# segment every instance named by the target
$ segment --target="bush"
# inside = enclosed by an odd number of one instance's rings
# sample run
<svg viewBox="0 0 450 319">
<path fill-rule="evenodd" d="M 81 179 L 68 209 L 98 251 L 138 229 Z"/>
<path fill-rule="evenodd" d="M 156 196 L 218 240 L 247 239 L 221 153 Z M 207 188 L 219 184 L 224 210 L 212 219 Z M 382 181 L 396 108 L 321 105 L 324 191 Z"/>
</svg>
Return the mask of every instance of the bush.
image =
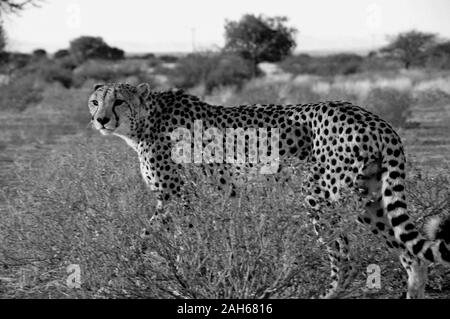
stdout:
<svg viewBox="0 0 450 319">
<path fill-rule="evenodd" d="M 206 78 L 212 67 L 212 62 L 215 58 L 216 55 L 213 53 L 203 52 L 205 53 L 196 53 L 190 54 L 180 59 L 178 64 L 176 68 L 172 72 L 175 77 L 174 82 L 175 86 L 182 88 L 191 88 L 197 85 L 206 81 Z"/>
<path fill-rule="evenodd" d="M 446 105 L 450 104 L 450 94 L 438 88 L 431 88 L 423 90 L 419 90 L 415 92 L 415 96 L 417 99 L 417 103 L 421 105 L 427 106 Z"/>
<path fill-rule="evenodd" d="M 99 59 L 116 60 L 124 58 L 124 51 L 115 47 L 111 47 L 103 41 L 104 40 L 100 37 L 83 36 L 70 41 L 70 52 L 77 62 L 77 63 L 81 63 L 87 60 L 92 59 Z"/>
<path fill-rule="evenodd" d="M 294 104 L 309 103 L 317 102 L 321 99 L 320 95 L 313 91 L 310 86 L 302 85 L 289 85 L 284 92 L 285 99 L 284 103 Z"/>
<path fill-rule="evenodd" d="M 373 54 L 366 57 L 363 62 L 361 66 L 361 71 L 364 72 L 388 71 L 394 71 L 401 70 L 402 66 L 401 62 L 395 59 L 382 56 L 378 56 Z"/>
<path fill-rule="evenodd" d="M 325 64 L 328 64 L 325 68 L 325 75 L 330 74 L 334 75 L 338 74 L 343 75 L 348 75 L 360 72 L 362 63 L 364 58 L 355 54 L 334 54 L 336 55 L 331 55 L 325 58 Z"/>
<path fill-rule="evenodd" d="M 31 60 L 31 55 L 22 53 L 8 52 L 2 52 L 0 56 L 1 61 L 0 62 L 1 69 L 0 71 L 2 72 L 9 73 L 16 70 L 21 69 L 25 67 L 29 64 L 32 59 Z"/>
<path fill-rule="evenodd" d="M 143 59 L 147 59 L 152 60 L 156 58 L 156 55 L 153 53 L 145 53 L 147 54 L 138 55 L 138 58 Z"/>
<path fill-rule="evenodd" d="M 66 88 L 71 87 L 73 82 L 72 74 L 71 70 L 65 68 L 57 64 L 53 63 L 49 63 L 44 67 L 39 70 L 39 74 L 45 81 L 50 83 L 54 82 L 58 82 Z"/>
<path fill-rule="evenodd" d="M 427 53 L 426 61 L 426 65 L 429 67 L 439 69 L 450 69 L 450 40 L 442 43 L 437 44 L 430 49 Z"/>
<path fill-rule="evenodd" d="M 4 265 L 14 265 L 3 269 L 4 277 L 13 278 L 2 286 L 1 297 L 50 298 L 66 297 L 77 298 L 169 298 L 177 297 L 200 298 L 310 298 L 323 291 L 325 284 L 329 282 L 329 265 L 323 244 L 318 243 L 305 211 L 304 194 L 284 184 L 271 181 L 262 183 L 252 182 L 243 187 L 240 199 L 227 199 L 195 170 L 187 176 L 187 180 L 200 180 L 195 189 L 197 196 L 187 217 L 177 213 L 183 211 L 181 202 L 168 205 L 175 227 L 191 222 L 193 229 L 181 228 L 182 234 L 154 232 L 146 240 L 138 236 L 146 225 L 146 216 L 153 213 L 156 198 L 146 187 L 139 172 L 138 162 L 125 144 L 113 139 L 105 143 L 104 139 L 78 135 L 55 147 L 53 152 L 39 159 L 39 165 L 31 165 L 32 158 L 24 157 L 16 166 L 18 176 L 17 195 L 9 198 L 9 209 L 5 210 L 0 221 L 0 254 Z M 353 298 L 366 297 L 366 267 L 370 264 L 379 264 L 383 270 L 383 286 L 377 297 L 391 297 L 405 288 L 405 274 L 394 253 L 384 248 L 384 242 L 353 222 L 361 208 L 350 197 L 344 196 L 340 202 L 343 221 L 333 225 L 332 229 L 352 232 L 351 250 L 359 275 L 352 285 Z M 426 215 L 442 211 L 449 189 L 449 177 L 433 178 L 407 175 L 407 196 L 412 217 L 421 225 Z M 68 289 L 66 267 L 70 264 L 80 265 L 82 283 L 80 289 Z M 432 266 L 430 270 L 430 283 L 437 287 L 445 283 L 445 269 Z M 34 266 L 35 270 L 19 290 L 24 266 Z M 293 184 L 302 182 L 302 170 L 290 174 Z M 323 214 L 324 227 L 330 227 L 330 218 Z M 337 234 L 331 234 L 323 240 L 327 241 Z M 336 212 L 334 206 L 325 212 Z"/>
<path fill-rule="evenodd" d="M 91 79 L 101 82 L 111 82 L 117 79 L 117 73 L 113 68 L 111 63 L 101 61 L 97 60 L 90 60 L 77 67 L 74 71 L 74 79 L 77 86 L 85 82 L 86 80 Z"/>
<path fill-rule="evenodd" d="M 11 79 L 8 84 L 2 85 L 0 87 L 0 110 L 13 110 L 22 111 L 26 109 L 29 105 L 37 103 L 41 101 L 42 97 L 42 88 L 38 87 L 35 77 L 31 76 L 22 76 Z"/>
<path fill-rule="evenodd" d="M 59 63 L 52 60 L 44 59 L 37 59 L 29 64 L 21 70 L 17 72 L 20 76 L 29 76 L 50 83 L 58 82 L 67 88 L 71 87 L 73 82 L 72 74 L 71 70 L 65 67 Z"/>
<path fill-rule="evenodd" d="M 180 59 L 177 67 L 174 71 L 175 78 L 174 81 L 175 85 L 182 88 L 191 88 L 201 84 L 205 85 L 206 90 L 210 92 L 217 87 L 231 85 L 241 87 L 244 82 L 252 77 L 252 71 L 251 64 L 247 61 L 233 54 L 221 54 L 208 52 L 200 53 L 190 54 Z"/>
<path fill-rule="evenodd" d="M 382 118 L 390 123 L 394 126 L 401 127 L 405 125 L 407 120 L 411 113 L 410 108 L 413 102 L 412 96 L 409 91 L 401 91 L 390 88 L 374 88 L 369 93 L 366 99 L 365 104 L 367 108 L 377 114 Z"/>
<path fill-rule="evenodd" d="M 432 33 L 421 32 L 414 30 L 404 32 L 397 35 L 391 39 L 388 45 L 380 49 L 381 52 L 401 61 L 406 69 L 407 69 L 413 66 L 423 66 L 426 59 L 427 51 L 432 47 L 436 45 L 437 39 L 437 35 Z"/>
<path fill-rule="evenodd" d="M 315 57 L 305 54 L 301 54 L 296 56 L 291 56 L 280 63 L 280 67 L 286 72 L 289 72 L 295 74 L 311 74 L 324 76 L 345 75 L 353 74 L 361 71 L 363 61 L 364 61 L 363 57 L 355 54 L 336 54 L 323 57 Z"/>
<path fill-rule="evenodd" d="M 73 57 L 69 55 L 69 56 L 62 57 L 54 60 L 58 65 L 65 69 L 73 71 L 78 65 Z"/>
<path fill-rule="evenodd" d="M 164 62 L 165 63 L 175 63 L 179 61 L 179 57 L 172 55 L 164 54 L 159 56 L 158 55 L 158 59 Z"/>
<path fill-rule="evenodd" d="M 265 83 L 262 85 L 256 82 L 250 82 L 243 87 L 240 91 L 230 97 L 225 103 L 228 105 L 258 104 L 281 104 L 285 103 L 285 98 L 282 96 L 280 96 L 282 85 L 278 83 Z"/>
<path fill-rule="evenodd" d="M 217 87 L 224 86 L 236 86 L 240 88 L 243 84 L 252 77 L 252 68 L 251 64 L 247 61 L 235 55 L 230 54 L 226 54 L 219 57 L 216 65 L 211 65 L 212 67 L 206 77 L 206 90 L 209 91 Z"/>
<path fill-rule="evenodd" d="M 265 17 L 261 15 L 257 16 L 250 14 L 246 14 L 238 21 L 226 21 L 225 26 L 225 45 L 224 50 L 237 54 L 247 60 L 251 61 L 256 76 L 256 66 L 262 62 L 276 62 L 280 61 L 291 54 L 296 45 L 295 36 L 297 30 L 286 25 L 288 18 L 283 16 Z"/>
<path fill-rule="evenodd" d="M 82 131 L 85 131 L 87 123 L 89 123 L 90 119 L 89 112 L 86 112 L 86 98 L 92 91 L 92 86 L 88 88 L 78 89 L 72 88 L 68 89 L 64 89 L 59 86 L 53 85 L 51 86 L 46 86 L 42 93 L 42 99 L 37 107 L 28 113 L 34 112 L 38 116 L 44 116 L 46 114 L 51 114 L 51 120 L 59 126 L 63 127 L 65 131 L 64 133 L 58 133 L 58 128 L 55 126 L 52 132 L 48 134 L 58 136 L 62 134 L 71 134 Z M 41 121 L 39 124 L 45 125 L 45 121 Z"/>
<path fill-rule="evenodd" d="M 297 74 L 308 73 L 307 69 L 308 71 L 309 66 L 314 58 L 309 55 L 305 54 L 301 54 L 297 55 L 292 55 L 281 61 L 279 65 L 283 71 L 291 73 L 297 75 Z"/>
<path fill-rule="evenodd" d="M 48 58 L 47 57 L 47 51 L 43 49 L 35 49 L 32 53 L 33 59 L 37 60 L 42 59 Z"/>
<path fill-rule="evenodd" d="M 155 198 L 146 188 L 140 176 L 138 165 L 124 143 L 105 143 L 103 139 L 82 139 L 78 136 L 59 146 L 57 151 L 41 159 L 39 169 L 30 171 L 26 162 L 18 164 L 18 173 L 23 179 L 17 194 L 0 222 L 0 256 L 5 256 L 5 263 L 27 263 L 32 259 L 37 269 L 34 280 L 26 290 L 10 289 L 7 294 L 33 296 L 66 295 L 93 298 L 109 297 L 162 298 L 174 297 L 176 293 L 192 298 L 266 298 L 309 297 L 320 288 L 318 281 L 327 268 L 327 262 L 321 258 L 322 254 L 303 213 L 303 208 L 294 197 L 286 196 L 286 190 L 271 184 L 265 188 L 257 183 L 243 192 L 244 203 L 227 199 L 207 183 L 199 183 L 199 200 L 193 201 L 193 211 L 186 217 L 176 213 L 183 209 L 178 203 L 168 206 L 176 225 L 184 225 L 188 221 L 196 226 L 191 230 L 183 228 L 183 236 L 153 232 L 147 240 L 138 236 L 146 223 L 146 216 L 153 213 Z M 82 285 L 80 290 L 66 288 L 67 264 L 79 264 L 82 272 Z M 198 169 L 189 174 L 189 180 L 202 178 Z M 51 291 L 52 283 L 60 288 L 56 291 Z"/>
<path fill-rule="evenodd" d="M 70 54 L 69 50 L 65 49 L 61 49 L 61 50 L 56 51 L 53 56 L 55 62 L 65 69 L 73 70 L 74 69 L 79 65 L 74 57 Z"/>
<path fill-rule="evenodd" d="M 343 88 L 335 87 L 331 86 L 329 90 L 326 92 L 322 92 L 319 99 L 323 101 L 337 101 L 335 100 L 346 101 L 351 102 L 356 104 L 360 103 L 361 99 L 360 100 L 360 95 L 355 92 L 353 92 L 350 90 Z"/>
<path fill-rule="evenodd" d="M 65 49 L 61 49 L 57 51 L 56 51 L 53 56 L 55 59 L 59 59 L 64 58 L 70 56 L 70 54 L 69 50 Z"/>
<path fill-rule="evenodd" d="M 133 78 L 141 82 L 147 82 L 151 83 L 154 81 L 152 76 L 146 72 L 146 70 L 141 61 L 134 61 L 126 60 L 116 63 L 111 61 L 97 60 L 89 60 L 79 66 L 73 71 L 74 77 L 74 84 L 79 87 L 88 80 L 92 80 L 96 82 L 119 82 L 127 81 L 128 78 Z"/>
<path fill-rule="evenodd" d="M 256 79 L 244 85 L 242 89 L 224 99 L 218 102 L 222 104 L 231 105 L 254 104 L 298 104 L 318 101 L 321 97 L 312 91 L 310 87 L 303 85 L 292 85 L 288 83 L 264 81 L 265 80 Z M 221 92 L 215 91 L 215 96 L 219 96 Z"/>
</svg>

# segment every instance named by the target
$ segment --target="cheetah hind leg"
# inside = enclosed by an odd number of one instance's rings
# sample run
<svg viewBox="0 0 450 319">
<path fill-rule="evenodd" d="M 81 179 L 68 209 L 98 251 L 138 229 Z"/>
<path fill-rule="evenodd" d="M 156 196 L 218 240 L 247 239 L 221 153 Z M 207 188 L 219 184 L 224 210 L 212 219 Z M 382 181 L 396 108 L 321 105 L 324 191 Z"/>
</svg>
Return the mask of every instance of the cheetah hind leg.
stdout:
<svg viewBox="0 0 450 319">
<path fill-rule="evenodd" d="M 427 264 L 416 257 L 411 255 L 402 244 L 399 244 L 395 238 L 393 230 L 389 225 L 387 218 L 373 215 L 370 218 L 366 216 L 370 215 L 366 213 L 364 217 L 358 221 L 370 224 L 370 225 L 374 234 L 383 236 L 386 243 L 390 250 L 395 251 L 401 251 L 399 257 L 400 261 L 406 272 L 408 277 L 406 299 L 420 299 L 424 298 L 424 293 L 427 280 Z M 378 206 L 376 202 L 372 202 L 369 208 Z M 380 208 L 376 209 L 376 210 L 381 212 Z"/>
<path fill-rule="evenodd" d="M 358 222 L 367 226 L 376 235 L 383 237 L 384 241 L 391 251 L 401 251 L 399 258 L 401 263 L 407 272 L 408 280 L 408 288 L 406 296 L 409 299 L 423 298 L 427 277 L 427 264 L 420 260 L 416 257 L 411 255 L 406 249 L 403 244 L 398 242 L 394 236 L 394 232 L 382 208 L 380 194 L 381 184 L 372 178 L 365 181 L 362 186 L 366 189 L 366 194 L 373 194 L 376 196 L 370 196 L 365 198 L 365 211 L 363 215 L 358 218 Z"/>
<path fill-rule="evenodd" d="M 331 272 L 330 277 L 332 281 L 328 287 L 327 291 L 321 295 L 321 299 L 329 299 L 342 297 L 342 296 L 351 284 L 356 274 L 355 268 L 352 264 L 348 248 L 348 241 L 347 236 L 342 235 L 334 241 L 335 248 L 332 248 L 333 245 L 327 245 L 327 251 L 329 256 Z"/>
<path fill-rule="evenodd" d="M 427 264 L 416 257 L 411 255 L 406 249 L 399 257 L 401 262 L 407 273 L 408 277 L 408 288 L 406 296 L 407 299 L 423 299 L 424 297 L 425 286 L 427 281 L 427 271 L 428 267 Z"/>
</svg>

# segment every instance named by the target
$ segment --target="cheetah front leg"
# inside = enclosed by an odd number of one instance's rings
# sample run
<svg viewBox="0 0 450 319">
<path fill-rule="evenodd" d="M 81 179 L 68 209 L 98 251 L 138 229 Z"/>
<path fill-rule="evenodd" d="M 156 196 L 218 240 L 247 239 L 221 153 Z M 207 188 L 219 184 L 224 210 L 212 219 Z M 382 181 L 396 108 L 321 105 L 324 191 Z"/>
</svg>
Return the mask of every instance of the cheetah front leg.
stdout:
<svg viewBox="0 0 450 319">
<path fill-rule="evenodd" d="M 164 200 L 158 199 L 163 195 L 159 192 L 157 195 L 157 202 L 153 214 L 147 214 L 145 224 L 147 225 L 141 230 L 140 237 L 143 239 L 148 238 L 152 232 L 159 232 L 163 230 L 168 232 L 170 231 L 170 227 L 172 220 L 169 214 L 165 210 Z"/>
<path fill-rule="evenodd" d="M 318 201 L 310 195 L 305 198 L 310 208 L 310 212 L 309 214 L 316 234 L 320 243 L 325 244 L 329 259 L 331 272 L 330 275 L 331 282 L 325 292 L 319 297 L 323 299 L 329 299 L 336 298 L 349 287 L 355 274 L 355 269 L 352 264 L 349 251 L 349 244 L 348 237 L 344 234 L 338 234 L 337 238 L 328 243 L 325 238 L 333 236 L 334 231 L 330 228 L 329 221 L 325 222 L 322 221 L 320 215 L 320 206 Z"/>
<path fill-rule="evenodd" d="M 165 202 L 162 198 L 165 196 L 162 192 L 158 192 L 157 197 L 157 201 L 153 215 L 150 217 L 149 222 L 150 227 L 155 230 L 163 230 L 170 231 L 170 225 L 171 225 L 173 221 L 170 215 L 165 209 Z"/>
<path fill-rule="evenodd" d="M 173 200 L 177 200 L 181 199 L 186 207 L 186 199 L 183 188 L 184 184 L 179 172 L 183 170 L 183 166 L 178 163 L 173 163 L 170 153 L 170 147 L 164 136 L 163 140 L 151 145 L 149 152 L 141 154 L 140 159 L 140 163 L 141 173 L 148 187 L 156 196 L 156 202 L 155 209 L 150 217 L 148 216 L 149 225 L 151 229 L 158 231 L 162 230 L 170 232 L 173 225 L 173 219 L 166 207 L 166 203 Z"/>
</svg>

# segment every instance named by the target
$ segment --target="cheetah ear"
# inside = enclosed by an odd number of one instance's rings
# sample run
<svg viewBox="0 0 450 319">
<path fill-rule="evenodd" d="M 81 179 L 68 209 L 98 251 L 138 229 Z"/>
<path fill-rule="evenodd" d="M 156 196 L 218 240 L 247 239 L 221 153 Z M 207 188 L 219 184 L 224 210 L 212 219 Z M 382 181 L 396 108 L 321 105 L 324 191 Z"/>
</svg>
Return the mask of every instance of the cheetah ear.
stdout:
<svg viewBox="0 0 450 319">
<path fill-rule="evenodd" d="M 93 87 L 94 91 L 95 91 L 104 86 L 104 84 L 99 83 L 96 83 L 96 85 L 95 83 Z"/>
<path fill-rule="evenodd" d="M 149 96 L 150 92 L 150 87 L 148 83 L 141 83 L 137 87 L 136 86 L 138 95 L 145 99 Z"/>
</svg>

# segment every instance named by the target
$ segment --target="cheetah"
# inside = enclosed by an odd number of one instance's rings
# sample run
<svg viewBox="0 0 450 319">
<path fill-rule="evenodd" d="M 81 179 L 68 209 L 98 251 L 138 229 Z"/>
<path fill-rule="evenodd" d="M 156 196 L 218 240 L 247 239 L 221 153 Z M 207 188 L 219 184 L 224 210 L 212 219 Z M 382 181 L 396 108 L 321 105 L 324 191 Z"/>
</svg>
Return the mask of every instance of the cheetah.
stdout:
<svg viewBox="0 0 450 319">
<path fill-rule="evenodd" d="M 324 207 L 339 200 L 341 190 L 345 187 L 355 190 L 364 203 L 364 212 L 357 220 L 383 238 L 389 248 L 397 252 L 408 277 L 406 298 L 423 298 L 427 275 L 427 267 L 431 262 L 450 266 L 450 219 L 433 219 L 427 227 L 428 237 L 421 234 L 408 215 L 405 194 L 405 155 L 400 137 L 388 123 L 376 115 L 349 102 L 332 101 L 308 104 L 286 105 L 246 105 L 231 107 L 211 105 L 181 90 L 152 91 L 146 82 L 135 86 L 127 84 L 96 84 L 88 102 L 92 126 L 103 135 L 116 135 L 125 140 L 138 154 L 142 176 L 149 188 L 156 194 L 157 202 L 152 221 L 164 220 L 166 203 L 173 198 L 183 198 L 185 181 L 181 173 L 186 165 L 173 159 L 174 142 L 172 133 L 181 128 L 192 132 L 200 120 L 202 125 L 201 129 L 204 133 L 211 127 L 222 133 L 227 129 L 277 129 L 278 139 L 272 147 L 272 154 L 277 149 L 278 171 L 282 168 L 283 162 L 294 159 L 302 160 L 308 164 L 308 175 L 304 180 L 305 201 L 310 219 L 320 240 L 330 231 L 322 222 Z M 331 283 L 322 298 L 336 298 L 348 287 L 355 272 L 350 259 L 348 235 L 342 232 L 333 242 L 326 245 L 331 267 Z M 225 161 L 205 164 L 198 161 L 193 161 L 215 176 L 218 186 L 235 188 L 233 180 L 247 168 L 255 168 L 258 164 Z M 224 133 L 219 140 L 219 144 L 226 141 Z"/>
</svg>

